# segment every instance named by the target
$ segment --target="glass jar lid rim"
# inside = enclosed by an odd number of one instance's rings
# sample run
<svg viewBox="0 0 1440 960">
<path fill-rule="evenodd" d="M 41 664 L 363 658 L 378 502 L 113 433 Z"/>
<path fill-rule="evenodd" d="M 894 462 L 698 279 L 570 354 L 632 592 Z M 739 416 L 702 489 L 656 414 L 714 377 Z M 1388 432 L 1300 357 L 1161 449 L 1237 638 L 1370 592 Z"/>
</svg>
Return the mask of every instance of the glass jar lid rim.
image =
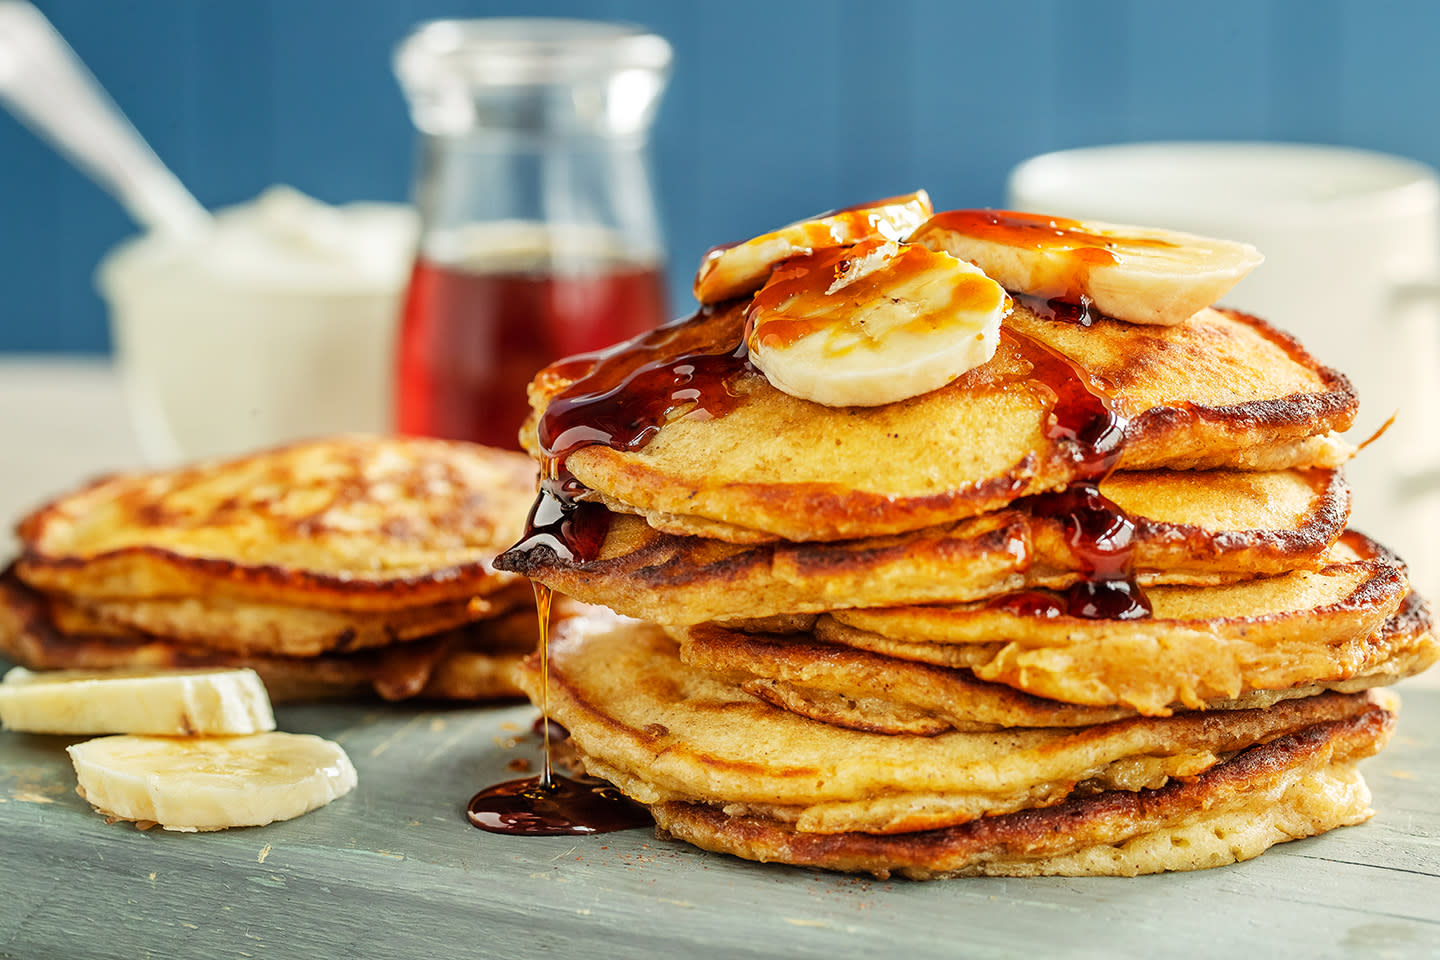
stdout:
<svg viewBox="0 0 1440 960">
<path fill-rule="evenodd" d="M 397 71 L 405 81 L 422 83 L 438 75 L 463 78 L 475 83 L 522 84 L 562 81 L 581 75 L 624 69 L 666 70 L 671 60 L 671 47 L 663 37 L 632 24 L 557 18 L 482 18 L 432 21 L 420 24 L 398 46 L 395 57 Z"/>
</svg>

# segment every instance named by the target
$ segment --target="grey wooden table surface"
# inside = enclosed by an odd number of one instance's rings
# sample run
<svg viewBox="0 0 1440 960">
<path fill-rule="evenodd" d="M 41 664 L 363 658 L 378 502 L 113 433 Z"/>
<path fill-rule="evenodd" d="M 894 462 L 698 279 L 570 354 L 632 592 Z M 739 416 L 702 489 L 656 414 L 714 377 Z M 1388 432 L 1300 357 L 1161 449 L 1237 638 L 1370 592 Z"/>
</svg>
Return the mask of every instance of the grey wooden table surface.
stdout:
<svg viewBox="0 0 1440 960">
<path fill-rule="evenodd" d="M 332 736 L 346 747 L 360 774 L 358 789 L 320 811 L 269 827 L 186 835 L 106 823 L 77 796 L 62 738 L 4 733 L 0 744 L 0 957 L 367 958 L 749 956 L 1218 956 L 1440 956 L 1440 770 L 1432 732 L 1440 721 L 1440 692 L 1410 691 L 1395 741 L 1365 767 L 1379 813 L 1369 824 L 1282 846 L 1247 864 L 1208 871 L 1131 879 L 954 880 L 921 884 L 825 874 L 713 856 L 641 830 L 583 838 L 514 838 L 481 833 L 462 821 L 462 804 L 475 788 L 511 776 L 507 762 L 539 756 L 530 708 L 303 707 L 279 710 L 281 729 Z"/>
</svg>

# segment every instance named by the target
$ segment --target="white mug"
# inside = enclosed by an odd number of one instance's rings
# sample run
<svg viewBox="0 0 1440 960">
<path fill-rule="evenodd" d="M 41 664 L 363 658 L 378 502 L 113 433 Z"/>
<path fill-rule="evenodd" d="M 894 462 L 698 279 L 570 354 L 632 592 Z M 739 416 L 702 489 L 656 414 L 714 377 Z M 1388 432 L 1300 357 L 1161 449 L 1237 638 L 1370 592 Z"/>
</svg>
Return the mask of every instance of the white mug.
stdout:
<svg viewBox="0 0 1440 960">
<path fill-rule="evenodd" d="M 1357 443 L 1372 435 L 1392 414 L 1398 414 L 1394 426 L 1345 468 L 1355 497 L 1351 524 L 1383 541 L 1408 559 L 1416 586 L 1436 596 L 1440 580 L 1440 434 L 1440 302 L 1440 176 L 1416 161 L 1356 149 L 1292 144 L 1183 142 L 1131 144 L 1070 150 L 1031 158 L 1011 172 L 1007 198 L 1011 208 L 1068 217 L 1163 227 L 1254 243 L 1267 260 L 1225 297 L 1223 303 L 1257 315 L 1296 335 L 1314 356 L 1348 375 L 1360 396 L 1361 412 L 1348 438 Z"/>
</svg>

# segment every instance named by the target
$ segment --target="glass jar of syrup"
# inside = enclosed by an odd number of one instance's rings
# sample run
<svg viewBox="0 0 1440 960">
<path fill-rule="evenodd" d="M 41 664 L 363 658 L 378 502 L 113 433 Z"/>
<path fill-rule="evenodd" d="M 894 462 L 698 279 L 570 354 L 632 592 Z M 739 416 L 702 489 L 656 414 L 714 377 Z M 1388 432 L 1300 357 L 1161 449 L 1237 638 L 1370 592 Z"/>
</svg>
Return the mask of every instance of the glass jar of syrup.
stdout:
<svg viewBox="0 0 1440 960">
<path fill-rule="evenodd" d="M 421 138 L 415 195 L 422 219 L 422 238 L 404 308 L 398 352 L 397 425 L 401 433 L 470 440 L 513 449 L 528 408 L 525 385 L 540 368 L 562 356 L 599 349 L 658 325 L 666 319 L 662 248 L 646 162 L 647 136 L 668 75 L 671 51 L 665 39 L 625 25 L 569 20 L 484 19 L 432 22 L 421 26 L 398 47 L 394 64 Z"/>
</svg>

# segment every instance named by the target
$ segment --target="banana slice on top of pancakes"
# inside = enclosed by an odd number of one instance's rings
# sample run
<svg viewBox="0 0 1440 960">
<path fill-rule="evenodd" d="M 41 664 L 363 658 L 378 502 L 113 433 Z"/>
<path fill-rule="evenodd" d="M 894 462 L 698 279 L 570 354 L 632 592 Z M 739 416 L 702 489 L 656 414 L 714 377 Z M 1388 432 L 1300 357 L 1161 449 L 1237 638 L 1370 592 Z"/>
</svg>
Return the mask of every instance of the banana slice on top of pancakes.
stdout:
<svg viewBox="0 0 1440 960">
<path fill-rule="evenodd" d="M 777 388 L 794 396 L 832 406 L 879 406 L 937 389 L 994 356 L 1001 320 L 1011 304 L 1002 287 L 977 268 L 946 253 L 911 244 L 873 239 L 786 261 L 753 298 L 747 316 L 750 359 Z"/>
<path fill-rule="evenodd" d="M 1137 324 L 1176 325 L 1212 305 L 1264 259 L 1252 245 L 1171 231 L 992 210 L 955 210 L 929 216 L 929 197 L 921 191 L 800 221 L 741 243 L 712 250 L 703 261 L 694 285 L 697 297 L 708 304 L 754 292 L 746 314 L 751 362 L 782 392 L 829 406 L 876 406 L 900 401 L 940 388 L 994 356 L 1001 322 L 1011 309 L 1009 293 L 1091 306 L 1104 317 Z"/>
<path fill-rule="evenodd" d="M 1087 298 L 1102 315 L 1131 323 L 1175 325 L 1216 302 L 1261 262 L 1264 256 L 1250 244 L 1161 229 L 994 210 L 954 210 L 936 215 L 911 235 L 909 240 L 972 262 L 1007 289 L 1039 298 L 1078 302 Z"/>
<path fill-rule="evenodd" d="M 702 303 L 714 303 L 753 292 L 764 284 L 775 266 L 788 258 L 871 239 L 900 240 L 926 221 L 934 211 L 926 190 L 836 210 L 805 219 L 741 242 L 712 248 L 703 258 L 694 283 L 694 295 Z"/>
</svg>

